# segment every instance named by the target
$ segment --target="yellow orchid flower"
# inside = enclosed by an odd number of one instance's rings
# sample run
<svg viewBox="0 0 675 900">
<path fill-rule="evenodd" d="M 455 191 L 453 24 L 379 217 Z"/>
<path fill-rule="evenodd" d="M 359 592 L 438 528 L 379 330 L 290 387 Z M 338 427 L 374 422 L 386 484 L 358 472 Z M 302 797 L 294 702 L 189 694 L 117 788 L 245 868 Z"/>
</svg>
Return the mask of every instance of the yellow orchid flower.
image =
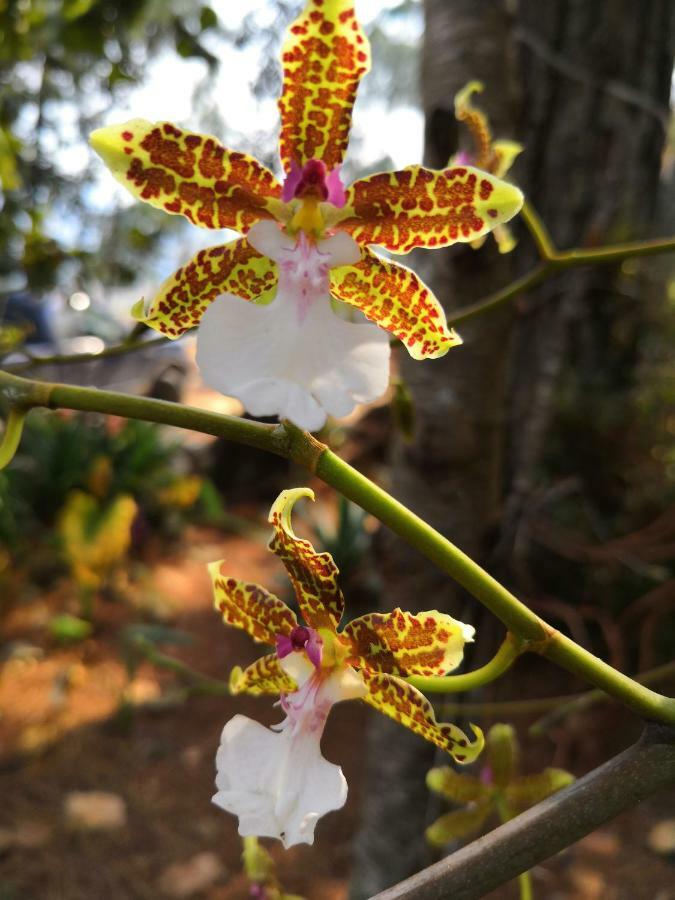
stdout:
<svg viewBox="0 0 675 900">
<path fill-rule="evenodd" d="M 484 112 L 473 105 L 472 96 L 485 90 L 481 81 L 471 81 L 456 94 L 454 101 L 456 119 L 468 126 L 474 145 L 473 152 L 461 151 L 450 158 L 449 165 L 473 165 L 499 178 L 504 178 L 518 156 L 524 149 L 522 145 L 514 141 L 493 138 L 488 119 Z M 492 231 L 500 253 L 507 253 L 514 249 L 517 243 L 510 229 L 503 223 L 499 223 Z M 482 246 L 485 239 L 484 234 L 470 243 L 475 250 Z"/>
<path fill-rule="evenodd" d="M 90 142 L 118 180 L 138 198 L 207 229 L 238 229 L 244 237 L 202 250 L 165 281 L 146 309 L 141 300 L 133 312 L 144 323 L 173 339 L 201 323 L 196 356 L 204 380 L 213 387 L 240 400 L 253 415 L 280 415 L 311 431 L 323 426 L 327 413 L 344 417 L 356 404 L 380 397 L 388 384 L 389 333 L 400 339 L 415 359 L 437 358 L 462 341 L 447 325 L 442 306 L 415 273 L 372 252 L 371 244 L 396 253 L 474 240 L 514 216 L 522 206 L 522 194 L 517 188 L 471 166 L 461 165 L 436 171 L 416 165 L 359 179 L 346 189 L 340 177 L 358 84 L 370 66 L 369 44 L 356 18 L 352 0 L 310 0 L 290 28 L 282 50 L 283 88 L 279 103 L 281 121 L 280 150 L 284 183 L 252 156 L 224 148 L 215 137 L 191 133 L 168 122 L 154 123 L 139 119 L 94 131 Z M 334 312 L 331 296 L 359 310 L 366 319 L 349 321 Z"/>
<path fill-rule="evenodd" d="M 307 487 L 282 492 L 271 509 L 270 520 L 274 530 L 269 549 L 283 561 L 292 582 L 304 625 L 285 603 L 261 587 L 221 574 L 221 561 L 210 565 L 215 603 L 225 623 L 245 630 L 257 641 L 276 648 L 243 671 L 236 667 L 230 680 L 232 693 L 279 694 L 281 707 L 287 717 L 273 731 L 240 714 L 226 723 L 217 755 L 216 804 L 239 817 L 239 834 L 280 838 L 286 847 L 301 843 L 313 844 L 315 824 L 320 816 L 345 804 L 348 789 L 340 768 L 321 756 L 320 739 L 331 707 L 340 700 L 361 699 L 451 754 L 458 763 L 470 763 L 483 747 L 483 734 L 475 725 L 473 742 L 454 724 L 437 722 L 431 704 L 419 691 L 402 679 L 409 675 L 444 675 L 460 664 L 465 642 L 473 640 L 474 628 L 436 611 L 413 614 L 396 609 L 389 613 L 373 613 L 354 619 L 338 630 L 345 603 L 337 581 L 338 569 L 329 553 L 317 553 L 309 541 L 297 537 L 291 527 L 291 511 L 298 498 L 314 496 Z"/>
</svg>

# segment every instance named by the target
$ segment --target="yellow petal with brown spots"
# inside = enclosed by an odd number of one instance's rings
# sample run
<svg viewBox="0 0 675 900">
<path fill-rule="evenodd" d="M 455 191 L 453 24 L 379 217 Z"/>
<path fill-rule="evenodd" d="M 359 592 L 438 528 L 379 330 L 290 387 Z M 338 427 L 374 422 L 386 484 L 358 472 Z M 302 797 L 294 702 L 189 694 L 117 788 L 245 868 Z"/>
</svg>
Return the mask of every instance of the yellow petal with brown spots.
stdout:
<svg viewBox="0 0 675 900">
<path fill-rule="evenodd" d="M 295 503 L 303 496 L 314 500 L 314 493 L 308 488 L 298 488 L 282 491 L 270 511 L 269 520 L 275 529 L 268 548 L 283 561 L 294 587 L 301 614 L 307 624 L 316 629 L 325 628 L 335 632 L 343 613 L 344 599 L 338 584 L 338 569 L 329 553 L 317 553 L 310 542 L 296 536 L 291 525 L 291 514 Z"/>
<path fill-rule="evenodd" d="M 444 675 L 456 668 L 462 661 L 465 642 L 473 640 L 474 629 L 441 612 L 431 611 L 415 614 L 396 608 L 392 612 L 367 614 L 351 621 L 345 627 L 341 636 L 351 642 L 353 665 L 394 675 L 406 676 L 415 675 Z"/>
<path fill-rule="evenodd" d="M 101 157 L 116 179 L 136 197 L 170 213 L 183 215 L 194 224 L 209 229 L 230 228 L 246 233 L 256 221 L 278 216 L 283 206 L 280 200 L 281 186 L 271 171 L 251 156 L 226 149 L 215 137 L 188 132 L 167 122 L 154 123 L 141 119 L 133 119 L 123 124 L 99 129 L 90 135 L 91 146 Z"/>
<path fill-rule="evenodd" d="M 459 727 L 449 723 L 437 723 L 432 705 L 416 688 L 394 676 L 362 669 L 361 674 L 368 690 L 364 701 L 450 754 L 456 762 L 466 764 L 475 760 L 483 748 L 484 740 L 482 731 L 475 725 L 471 725 L 476 738 L 472 742 Z"/>
<path fill-rule="evenodd" d="M 293 163 L 301 167 L 312 158 L 322 160 L 330 172 L 341 164 L 347 147 L 353 106 L 360 79 L 370 68 L 369 44 L 356 19 L 353 0 L 310 0 L 300 15 L 290 27 L 282 49 L 283 87 L 279 103 L 281 118 L 280 153 L 284 169 L 289 171 Z"/>
<path fill-rule="evenodd" d="M 132 313 L 137 319 L 162 334 L 174 339 L 198 324 L 207 307 L 222 293 L 231 293 L 246 300 L 263 299 L 275 290 L 278 278 L 277 264 L 256 251 L 244 237 L 228 243 L 200 250 L 189 262 L 182 266 L 164 282 L 146 312 L 141 301 L 133 308 Z"/>
<path fill-rule="evenodd" d="M 297 624 L 297 616 L 286 604 L 260 586 L 235 579 L 221 574 L 221 560 L 208 565 L 213 587 L 215 608 L 221 613 L 225 623 L 244 630 L 258 642 L 275 645 L 277 635 L 288 635 Z"/>
<path fill-rule="evenodd" d="M 432 248 L 445 246 L 458 242 L 469 242 L 489 232 L 496 226 L 511 219 L 522 208 L 523 196 L 518 188 L 471 166 L 457 166 L 441 170 L 432 170 L 419 166 L 410 166 L 401 170 L 376 174 L 354 182 L 347 190 L 347 203 L 339 218 L 339 228 L 348 231 L 358 243 L 380 245 L 395 253 L 406 253 L 416 247 Z"/>
<path fill-rule="evenodd" d="M 449 349 L 462 343 L 458 333 L 448 328 L 444 310 L 432 292 L 413 271 L 404 266 L 381 258 L 366 248 L 362 251 L 362 259 L 357 264 L 332 268 L 329 274 L 331 293 L 337 298 L 361 310 L 368 319 L 390 332 L 403 342 L 411 356 L 416 359 L 435 358 L 445 355 Z"/>
<path fill-rule="evenodd" d="M 277 694 L 283 692 L 294 692 L 297 688 L 296 683 L 281 667 L 277 654 L 273 653 L 262 657 L 242 671 L 240 667 L 233 668 L 230 677 L 230 690 L 232 694 L 247 693 L 254 695 L 267 694 Z"/>
</svg>

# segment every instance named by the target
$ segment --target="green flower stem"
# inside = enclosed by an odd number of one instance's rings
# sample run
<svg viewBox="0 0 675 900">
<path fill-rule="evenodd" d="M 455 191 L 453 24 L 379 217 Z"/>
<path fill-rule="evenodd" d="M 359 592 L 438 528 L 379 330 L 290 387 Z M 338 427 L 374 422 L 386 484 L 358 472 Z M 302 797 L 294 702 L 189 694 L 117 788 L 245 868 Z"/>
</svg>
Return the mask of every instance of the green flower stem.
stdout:
<svg viewBox="0 0 675 900">
<path fill-rule="evenodd" d="M 13 408 L 25 409 L 37 406 L 93 411 L 165 424 L 223 437 L 288 458 L 308 469 L 345 496 L 376 517 L 458 582 L 501 620 L 508 630 L 527 644 L 526 649 L 543 655 L 619 700 L 634 712 L 646 718 L 675 724 L 675 701 L 640 685 L 554 630 L 476 563 L 433 528 L 311 436 L 287 422 L 277 426 L 264 424 L 162 401 L 76 386 L 42 383 L 0 371 L 0 392 Z"/>
<path fill-rule="evenodd" d="M 526 200 L 521 211 L 522 218 L 532 237 L 540 257 L 540 262 L 528 272 L 493 294 L 466 307 L 448 315 L 448 324 L 454 327 L 496 309 L 515 297 L 528 291 L 558 271 L 582 266 L 614 263 L 629 258 L 660 254 L 675 251 L 675 238 L 669 238 L 630 242 L 591 249 L 577 248 L 561 251 L 556 248 L 543 222 L 530 202 Z"/>
<path fill-rule="evenodd" d="M 5 429 L 0 446 L 0 470 L 6 467 L 12 460 L 18 448 L 21 438 L 27 410 L 20 407 L 11 406 L 5 425 Z"/>
<path fill-rule="evenodd" d="M 404 680 L 424 693 L 454 693 L 472 690 L 483 686 L 495 680 L 508 670 L 518 657 L 526 648 L 526 644 L 518 638 L 509 634 L 506 638 L 493 658 L 485 665 L 473 671 L 464 674 L 441 676 L 411 676 Z"/>
</svg>

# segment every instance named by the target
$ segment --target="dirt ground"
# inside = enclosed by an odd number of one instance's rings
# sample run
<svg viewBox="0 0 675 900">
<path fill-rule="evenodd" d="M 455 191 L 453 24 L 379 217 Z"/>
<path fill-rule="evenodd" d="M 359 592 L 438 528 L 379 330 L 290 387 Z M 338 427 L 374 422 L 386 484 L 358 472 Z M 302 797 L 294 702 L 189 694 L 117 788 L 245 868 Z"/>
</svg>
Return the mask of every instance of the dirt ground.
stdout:
<svg viewBox="0 0 675 900">
<path fill-rule="evenodd" d="M 5 640 L 12 646 L 33 647 L 35 654 L 13 656 L 4 666 L 0 684 L 0 900 L 134 900 L 178 896 L 217 900 L 238 900 L 250 896 L 240 865 L 241 845 L 233 818 L 212 806 L 215 751 L 223 724 L 238 711 L 270 724 L 280 719 L 269 698 L 197 696 L 176 703 L 177 676 L 144 663 L 129 686 L 119 651 L 119 631 L 140 615 L 124 603 L 99 603 L 96 630 L 86 642 L 68 648 L 56 647 L 47 636 L 45 621 L 64 598 L 60 593 L 17 605 L 4 624 Z M 158 606 L 170 625 L 193 635 L 193 644 L 165 649 L 202 673 L 225 680 L 234 664 L 244 665 L 256 657 L 256 648 L 247 636 L 221 626 L 212 608 L 205 563 L 225 556 L 229 572 L 262 583 L 284 596 L 287 589 L 281 565 L 267 552 L 262 541 L 192 529 L 178 550 L 149 562 Z M 592 835 L 533 873 L 535 896 L 552 900 L 675 900 L 675 864 L 647 849 L 647 837 L 655 822 L 675 818 L 675 792 L 657 798 Z M 312 900 L 347 900 L 351 841 L 357 825 L 361 797 L 363 733 L 372 712 L 356 702 L 339 706 L 331 715 L 324 742 L 325 757 L 341 764 L 351 788 L 346 808 L 325 818 L 318 826 L 316 845 L 285 851 L 270 843 L 284 888 Z M 117 829 L 96 831 L 69 828 L 64 815 L 64 799 L 71 791 L 109 791 L 124 800 L 127 822 Z M 607 743 L 558 743 L 557 758 L 550 743 L 537 750 L 542 765 L 571 764 L 577 775 L 601 761 Z M 629 725 L 619 711 L 605 710 L 580 721 L 576 729 L 599 728 L 620 742 Z M 177 895 L 177 886 L 206 853 L 214 870 L 203 889 Z M 490 895 L 493 900 L 506 900 L 519 896 L 512 885 Z M 135 706 L 125 715 L 118 714 L 123 691 Z"/>
</svg>

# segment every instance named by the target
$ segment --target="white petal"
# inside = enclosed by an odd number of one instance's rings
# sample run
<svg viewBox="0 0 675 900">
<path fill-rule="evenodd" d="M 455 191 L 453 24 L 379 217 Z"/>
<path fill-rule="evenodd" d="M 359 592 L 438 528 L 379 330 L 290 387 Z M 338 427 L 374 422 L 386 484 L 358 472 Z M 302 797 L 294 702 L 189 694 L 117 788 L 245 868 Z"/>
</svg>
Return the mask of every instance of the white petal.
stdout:
<svg viewBox="0 0 675 900">
<path fill-rule="evenodd" d="M 243 836 L 254 835 L 280 838 L 286 848 L 299 843 L 313 844 L 316 821 L 325 813 L 343 807 L 347 794 L 347 785 L 340 768 L 326 761 L 320 754 L 321 727 L 316 731 L 287 729 L 276 733 L 246 717 L 237 715 L 224 727 L 216 760 L 217 772 L 216 784 L 218 789 L 212 802 L 239 817 L 239 833 Z"/>
<path fill-rule="evenodd" d="M 297 242 L 284 231 L 277 222 L 267 219 L 256 223 L 247 234 L 247 241 L 260 253 L 278 263 L 287 258 L 287 254 L 293 251 Z"/>
<path fill-rule="evenodd" d="M 226 293 L 208 307 L 202 319 L 197 342 L 197 360 L 203 379 L 212 387 L 228 395 L 237 397 L 254 416 L 276 415 L 310 431 L 317 430 L 324 424 L 327 412 L 337 416 L 347 415 L 358 402 L 370 402 L 385 392 L 389 377 L 389 336 L 374 325 L 343 321 L 334 314 L 327 294 L 312 302 L 302 318 L 298 317 L 295 298 L 282 290 L 281 281 L 277 297 L 267 306 L 258 306 Z"/>
</svg>

